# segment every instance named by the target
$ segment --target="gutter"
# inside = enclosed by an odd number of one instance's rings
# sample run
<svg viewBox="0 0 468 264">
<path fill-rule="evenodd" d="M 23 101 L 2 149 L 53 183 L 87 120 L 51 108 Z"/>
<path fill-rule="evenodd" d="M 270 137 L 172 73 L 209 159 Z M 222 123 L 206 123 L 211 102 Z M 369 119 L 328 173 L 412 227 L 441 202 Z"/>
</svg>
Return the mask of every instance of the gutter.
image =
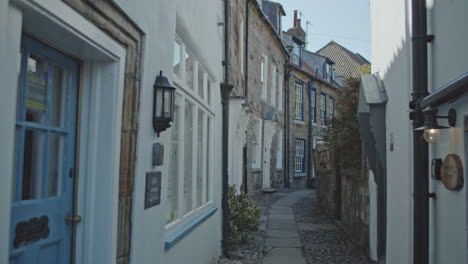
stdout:
<svg viewBox="0 0 468 264">
<path fill-rule="evenodd" d="M 423 109 L 429 106 L 436 108 L 442 104 L 455 100 L 463 96 L 468 93 L 468 74 L 467 72 L 453 81 L 433 92 L 420 100 L 419 105 L 420 108 Z"/>
<path fill-rule="evenodd" d="M 306 183 L 308 188 L 313 188 L 313 180 L 312 176 L 313 164 L 312 150 L 313 144 L 313 129 L 311 120 L 312 110 L 311 101 L 312 103 L 312 81 L 308 81 L 308 92 L 309 98 L 308 103 L 309 101 L 309 117 L 307 121 L 308 121 L 308 149 L 307 153 L 308 157 L 308 162 L 307 181 Z"/>
<path fill-rule="evenodd" d="M 224 67 L 224 83 L 220 84 L 222 100 L 222 151 L 223 149 L 222 158 L 222 250 L 224 255 L 229 259 L 229 248 L 228 225 L 229 216 L 228 195 L 228 152 L 229 154 L 228 147 L 229 119 L 229 101 L 230 93 L 233 87 L 230 83 L 230 59 L 229 55 L 230 49 L 229 43 L 230 31 L 230 0 L 224 0 L 224 59 L 222 63 Z"/>
<path fill-rule="evenodd" d="M 248 2 L 251 0 L 247 0 L 246 3 L 246 9 L 245 16 L 246 14 L 245 23 L 245 44 L 244 65 L 244 94 L 246 104 L 248 101 L 248 82 L 249 76 L 248 71 L 249 69 L 248 64 L 249 44 L 248 46 L 249 40 L 249 16 L 250 10 Z M 245 184 L 247 185 L 247 181 Z"/>
</svg>

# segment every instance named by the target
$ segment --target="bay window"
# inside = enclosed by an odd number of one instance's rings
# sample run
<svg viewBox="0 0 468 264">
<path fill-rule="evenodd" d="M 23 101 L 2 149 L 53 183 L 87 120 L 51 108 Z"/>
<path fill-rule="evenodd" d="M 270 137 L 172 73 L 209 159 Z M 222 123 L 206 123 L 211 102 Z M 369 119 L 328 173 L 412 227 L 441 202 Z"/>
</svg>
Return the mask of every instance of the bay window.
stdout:
<svg viewBox="0 0 468 264">
<path fill-rule="evenodd" d="M 173 77 L 176 90 L 174 110 L 174 121 L 170 130 L 169 156 L 167 190 L 166 228 L 171 230 L 180 226 L 212 207 L 212 171 L 211 166 L 212 138 L 212 121 L 214 117 L 214 108 L 210 105 L 212 81 L 208 72 L 188 49 L 181 39 L 177 39 L 175 49 L 181 49 L 174 54 L 183 54 L 182 59 L 176 58 Z"/>
</svg>

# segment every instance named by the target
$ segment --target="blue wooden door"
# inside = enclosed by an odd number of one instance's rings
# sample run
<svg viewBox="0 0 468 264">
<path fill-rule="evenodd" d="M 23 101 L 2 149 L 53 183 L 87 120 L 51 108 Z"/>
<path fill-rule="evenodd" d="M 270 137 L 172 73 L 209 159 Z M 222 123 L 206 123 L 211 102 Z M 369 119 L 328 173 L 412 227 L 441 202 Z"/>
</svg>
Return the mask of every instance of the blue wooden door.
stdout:
<svg viewBox="0 0 468 264">
<path fill-rule="evenodd" d="M 73 221 L 67 221 L 67 215 L 73 214 L 73 195 L 75 155 L 75 141 L 77 97 L 77 88 L 79 65 L 75 60 L 27 35 L 23 34 L 21 48 L 21 66 L 19 76 L 14 160 L 15 164 L 12 204 L 12 215 L 10 233 L 10 263 L 25 264 L 70 264 L 71 254 Z"/>
</svg>

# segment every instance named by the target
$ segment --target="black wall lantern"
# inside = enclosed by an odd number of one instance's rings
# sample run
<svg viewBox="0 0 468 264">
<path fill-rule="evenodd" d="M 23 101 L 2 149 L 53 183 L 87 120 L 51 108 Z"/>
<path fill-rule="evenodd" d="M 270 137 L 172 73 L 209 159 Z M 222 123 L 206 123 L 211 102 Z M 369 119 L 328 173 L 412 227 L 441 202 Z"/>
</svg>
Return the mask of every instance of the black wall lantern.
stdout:
<svg viewBox="0 0 468 264">
<path fill-rule="evenodd" d="M 449 127 L 441 126 L 437 123 L 437 118 L 444 118 L 448 119 L 448 125 L 453 128 L 456 124 L 456 112 L 454 109 L 450 109 L 447 116 L 436 116 L 437 110 L 428 105 L 423 111 L 424 117 L 425 123 L 424 121 L 424 126 L 414 129 L 417 130 L 424 130 L 423 138 L 429 143 L 435 143 L 439 140 L 440 134 L 440 129 L 445 129 L 449 128 Z"/>
<path fill-rule="evenodd" d="M 159 138 L 160 133 L 170 127 L 174 117 L 174 106 L 175 90 L 176 88 L 171 85 L 166 77 L 162 75 L 162 71 L 160 71 L 160 75 L 156 77 L 156 79 L 153 87 L 154 91 L 153 114 L 153 128 Z"/>
</svg>

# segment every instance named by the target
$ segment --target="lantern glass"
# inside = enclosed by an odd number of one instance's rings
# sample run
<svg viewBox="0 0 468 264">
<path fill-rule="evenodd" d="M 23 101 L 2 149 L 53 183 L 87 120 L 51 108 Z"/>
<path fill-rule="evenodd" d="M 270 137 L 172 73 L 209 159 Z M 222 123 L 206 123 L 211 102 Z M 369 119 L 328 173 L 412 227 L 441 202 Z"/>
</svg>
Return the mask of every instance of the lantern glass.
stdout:
<svg viewBox="0 0 468 264">
<path fill-rule="evenodd" d="M 172 104 L 173 98 L 172 100 L 173 94 L 173 93 L 171 89 L 165 89 L 164 94 L 164 102 L 163 117 L 168 119 L 172 120 L 172 111 L 171 106 L 172 108 Z"/>
<path fill-rule="evenodd" d="M 156 92 L 156 109 L 155 116 L 156 118 L 160 118 L 163 117 L 163 105 L 164 107 L 163 100 L 164 99 L 163 92 L 165 90 L 161 89 L 157 89 Z"/>
<path fill-rule="evenodd" d="M 423 136 L 425 140 L 429 143 L 433 143 L 431 144 L 438 142 L 440 137 L 440 129 L 426 129 L 428 130 L 424 130 L 424 132 Z"/>
</svg>

